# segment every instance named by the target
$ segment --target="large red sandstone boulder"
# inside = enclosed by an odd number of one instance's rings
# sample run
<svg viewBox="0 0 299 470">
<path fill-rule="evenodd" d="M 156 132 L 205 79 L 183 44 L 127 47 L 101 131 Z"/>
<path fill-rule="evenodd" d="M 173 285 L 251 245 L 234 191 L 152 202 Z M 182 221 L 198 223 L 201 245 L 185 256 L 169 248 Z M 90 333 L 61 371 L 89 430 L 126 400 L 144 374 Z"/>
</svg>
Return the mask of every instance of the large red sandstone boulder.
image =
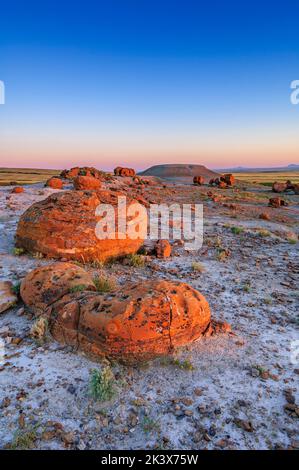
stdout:
<svg viewBox="0 0 299 470">
<path fill-rule="evenodd" d="M 95 191 L 66 191 L 54 194 L 42 201 L 36 203 L 29 207 L 21 217 L 17 228 L 16 239 L 16 246 L 21 247 L 31 253 L 41 253 L 49 257 L 58 258 L 74 259 L 86 262 L 96 261 L 104 261 L 110 258 L 124 256 L 135 252 L 139 249 L 143 242 L 142 238 L 131 239 L 124 233 L 125 239 L 120 239 L 117 229 L 118 218 L 117 213 L 118 196 L 125 196 L 121 193 L 101 190 Z M 115 239 L 98 239 L 95 230 L 98 222 L 102 220 L 102 216 L 96 214 L 96 210 L 100 203 L 112 205 L 115 209 Z M 134 199 L 126 197 L 127 207 L 134 203 Z"/>
<path fill-rule="evenodd" d="M 73 181 L 74 187 L 77 190 L 95 190 L 100 188 L 101 186 L 101 181 L 98 179 L 92 176 L 84 176 L 78 175 L 80 176 L 75 177 Z"/>
<path fill-rule="evenodd" d="M 92 277 L 87 271 L 75 264 L 64 262 L 58 262 L 53 264 L 37 268 L 26 275 L 21 284 L 20 290 L 20 294 L 25 304 L 37 315 L 43 314 L 48 306 L 52 304 L 66 294 L 80 290 L 95 290 L 95 286 Z"/>
<path fill-rule="evenodd" d="M 71 284 L 67 275 L 62 279 L 55 280 L 56 275 L 61 276 L 63 269 L 62 265 L 58 271 L 54 264 L 53 275 L 35 270 L 34 274 L 28 273 L 22 284 L 21 294 L 25 303 L 31 307 L 44 309 L 44 316 L 48 319 L 49 329 L 54 338 L 60 342 L 71 345 L 92 355 L 113 357 L 125 361 L 145 359 L 170 352 L 175 348 L 186 345 L 196 340 L 209 329 L 211 319 L 209 305 L 205 298 L 196 290 L 184 283 L 161 281 L 147 281 L 141 284 L 134 284 L 107 294 L 100 294 L 89 291 L 71 292 Z M 58 290 L 53 289 L 56 283 Z M 70 292 L 63 295 L 64 290 Z M 70 269 L 68 264 L 66 271 Z"/>
<path fill-rule="evenodd" d="M 170 257 L 172 249 L 170 244 L 168 240 L 161 239 L 156 242 L 155 249 L 157 258 L 166 258 Z"/>
<path fill-rule="evenodd" d="M 47 180 L 45 185 L 46 187 L 50 187 L 54 189 L 62 189 L 63 187 L 63 183 L 61 179 L 56 177 L 51 177 L 51 178 Z"/>
<path fill-rule="evenodd" d="M 37 315 L 42 314 L 48 321 L 49 329 L 53 337 L 58 341 L 75 347 L 91 355 L 112 357 L 119 360 L 132 362 L 170 353 L 176 348 L 187 345 L 203 336 L 209 336 L 216 333 L 231 331 L 229 325 L 211 320 L 209 305 L 204 296 L 187 284 L 162 280 L 152 280 L 141 283 L 134 283 L 105 294 L 94 292 L 94 287 L 89 274 L 83 269 L 70 263 L 55 263 L 49 266 L 36 269 L 27 275 L 21 284 L 21 296 L 27 306 Z"/>
<path fill-rule="evenodd" d="M 205 180 L 204 181 L 204 177 L 202 176 L 194 176 L 193 181 L 194 184 L 197 185 L 203 185 Z"/>
</svg>

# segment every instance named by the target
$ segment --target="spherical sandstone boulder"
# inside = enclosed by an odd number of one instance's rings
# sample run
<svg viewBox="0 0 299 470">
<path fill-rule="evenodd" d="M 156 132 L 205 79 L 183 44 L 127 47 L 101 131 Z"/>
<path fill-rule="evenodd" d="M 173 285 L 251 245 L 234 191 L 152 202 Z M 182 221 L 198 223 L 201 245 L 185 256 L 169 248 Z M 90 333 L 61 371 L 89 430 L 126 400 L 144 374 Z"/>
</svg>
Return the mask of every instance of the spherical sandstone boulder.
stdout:
<svg viewBox="0 0 299 470">
<path fill-rule="evenodd" d="M 194 176 L 193 181 L 194 184 L 197 185 L 203 185 L 204 183 L 204 177 L 202 176 Z"/>
<path fill-rule="evenodd" d="M 46 313 L 49 320 L 50 331 L 55 339 L 61 342 L 73 345 L 89 354 L 110 356 L 125 361 L 146 359 L 171 352 L 175 348 L 186 345 L 198 339 L 208 329 L 211 319 L 209 306 L 207 301 L 203 295 L 185 283 L 162 281 L 147 281 L 141 284 L 134 284 L 124 289 L 103 295 L 91 292 L 84 292 L 67 294 L 49 307 Z"/>
<path fill-rule="evenodd" d="M 114 174 L 117 176 L 128 177 L 134 177 L 136 174 L 135 170 L 131 168 L 116 167 L 114 170 Z"/>
<path fill-rule="evenodd" d="M 74 264 L 65 262 L 58 262 L 50 265 L 37 268 L 27 274 L 21 283 L 20 294 L 25 304 L 37 315 L 44 313 L 47 307 L 59 299 L 66 294 L 78 290 L 95 290 L 95 286 L 91 275 L 84 269 Z"/>
<path fill-rule="evenodd" d="M 78 175 L 80 176 L 75 177 L 73 181 L 74 187 L 77 190 L 95 190 L 100 188 L 101 186 L 101 181 L 98 179 L 92 176 L 84 176 Z"/>
<path fill-rule="evenodd" d="M 50 187 L 54 189 L 62 189 L 63 187 L 63 183 L 61 179 L 56 177 L 51 177 L 53 178 L 48 179 L 45 185 L 46 187 Z"/>
<path fill-rule="evenodd" d="M 138 250 L 143 243 L 143 238 L 129 238 L 127 234 L 121 239 L 118 232 L 118 216 L 117 212 L 118 196 L 125 196 L 122 192 L 98 190 L 96 191 L 66 191 L 54 194 L 43 200 L 34 204 L 26 210 L 19 220 L 16 235 L 16 246 L 21 247 L 30 253 L 41 253 L 49 257 L 80 260 L 84 262 L 101 261 L 134 253 Z M 104 216 L 96 215 L 96 209 L 101 204 L 108 204 L 114 208 L 115 222 L 115 238 L 98 238 L 96 231 L 97 223 L 101 221 Z M 127 196 L 126 203 L 128 208 L 135 201 Z M 140 226 L 144 220 L 142 215 Z M 143 236 L 137 232 L 136 236 Z"/>
<path fill-rule="evenodd" d="M 164 240 L 160 239 L 162 240 L 158 240 L 155 246 L 155 249 L 157 258 L 166 258 L 170 257 L 172 249 L 170 244 L 168 240 Z"/>
<path fill-rule="evenodd" d="M 19 194 L 24 192 L 24 188 L 20 186 L 17 186 L 11 190 L 11 193 Z"/>
<path fill-rule="evenodd" d="M 282 206 L 287 206 L 288 204 L 288 203 L 279 197 L 274 197 L 276 198 L 271 198 L 269 199 L 269 203 L 268 205 L 272 207 L 278 208 Z"/>
</svg>

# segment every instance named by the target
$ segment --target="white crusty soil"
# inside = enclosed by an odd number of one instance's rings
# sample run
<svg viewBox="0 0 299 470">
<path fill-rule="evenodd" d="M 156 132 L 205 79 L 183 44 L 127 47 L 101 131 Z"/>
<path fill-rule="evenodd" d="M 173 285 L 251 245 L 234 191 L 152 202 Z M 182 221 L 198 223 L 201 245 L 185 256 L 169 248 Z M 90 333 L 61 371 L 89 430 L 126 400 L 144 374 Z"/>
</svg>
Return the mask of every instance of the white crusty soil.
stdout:
<svg viewBox="0 0 299 470">
<path fill-rule="evenodd" d="M 206 448 L 245 449 L 298 448 L 298 415 L 285 410 L 286 401 L 285 390 L 289 389 L 298 404 L 298 298 L 298 244 L 289 244 L 285 232 L 296 232 L 299 225 L 289 227 L 265 221 L 240 221 L 223 216 L 206 219 L 204 245 L 198 253 L 188 253 L 181 247 L 175 247 L 171 259 L 164 261 L 154 259 L 144 268 L 133 268 L 116 263 L 105 269 L 121 284 L 131 279 L 146 279 L 154 276 L 185 281 L 203 293 L 209 301 L 214 318 L 230 322 L 234 334 L 205 338 L 175 355 L 179 363 L 165 359 L 135 367 L 111 364 L 119 384 L 116 397 L 110 403 L 97 403 L 89 395 L 90 370 L 101 365 L 52 341 L 39 345 L 28 334 L 33 321 L 29 314 L 22 312 L 22 303 L 0 315 L 0 337 L 3 346 L 0 358 L 0 449 L 13 443 L 17 430 L 20 436 L 33 429 L 33 446 L 38 449 L 78 448 L 83 449 L 202 449 Z M 9 280 L 16 283 L 31 269 L 50 261 L 13 254 L 15 230 L 19 216 L 32 203 L 44 198 L 55 190 L 36 185 L 25 188 L 24 194 L 10 194 L 10 187 L 0 188 L 0 280 Z M 222 262 L 216 258 L 219 245 L 230 250 L 230 256 Z M 241 234 L 233 234 L 229 226 L 241 225 L 246 229 Z M 202 263 L 205 272 L 191 270 L 194 260 Z M 181 368 L 185 359 L 192 363 L 193 370 Z M 262 236 L 257 232 L 261 228 L 270 230 L 270 236 Z"/>
</svg>

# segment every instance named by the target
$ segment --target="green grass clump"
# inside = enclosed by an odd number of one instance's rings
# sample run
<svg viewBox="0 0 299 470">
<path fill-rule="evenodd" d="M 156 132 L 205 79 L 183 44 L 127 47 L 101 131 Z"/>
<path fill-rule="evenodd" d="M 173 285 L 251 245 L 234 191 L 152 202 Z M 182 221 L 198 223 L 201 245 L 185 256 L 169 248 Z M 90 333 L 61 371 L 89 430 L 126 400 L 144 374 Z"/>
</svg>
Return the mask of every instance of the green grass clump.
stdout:
<svg viewBox="0 0 299 470">
<path fill-rule="evenodd" d="M 74 293 L 81 292 L 88 289 L 88 286 L 87 286 L 83 284 L 79 284 L 77 285 L 76 285 L 70 288 L 69 291 L 70 293 Z"/>
<path fill-rule="evenodd" d="M 115 281 L 113 278 L 111 278 L 104 276 L 100 276 L 98 275 L 94 277 L 93 281 L 96 288 L 97 292 L 102 293 L 106 293 L 110 292 L 115 289 L 116 286 Z"/>
<path fill-rule="evenodd" d="M 20 255 L 24 254 L 25 250 L 23 248 L 19 248 L 15 247 L 13 250 L 13 254 L 16 256 L 22 256 Z"/>
<path fill-rule="evenodd" d="M 150 433 L 154 431 L 159 431 L 160 428 L 158 420 L 154 420 L 154 419 L 147 416 L 145 416 L 142 422 L 142 427 L 144 432 L 146 433 Z"/>
<path fill-rule="evenodd" d="M 145 265 L 145 261 L 144 256 L 137 254 L 132 254 L 130 255 L 129 255 L 125 258 L 129 261 L 129 265 L 135 267 L 144 267 Z"/>
<path fill-rule="evenodd" d="M 299 241 L 293 238 L 289 238 L 287 239 L 289 244 L 297 244 L 297 241 Z"/>
<path fill-rule="evenodd" d="M 19 449 L 20 450 L 25 450 L 32 449 L 37 438 L 37 432 L 38 426 L 33 426 L 35 427 L 28 427 L 24 429 L 18 429 L 14 435 L 13 441 L 10 445 L 10 449 L 15 450 Z"/>
<path fill-rule="evenodd" d="M 243 227 L 233 226 L 231 228 L 231 232 L 236 235 L 240 234 L 240 233 L 244 232 L 244 228 Z"/>
<path fill-rule="evenodd" d="M 20 292 L 21 282 L 19 281 L 13 285 L 12 288 L 13 292 L 18 296 L 20 295 Z"/>
<path fill-rule="evenodd" d="M 110 400 L 114 396 L 115 392 L 115 378 L 113 372 L 109 366 L 105 366 L 102 370 L 93 369 L 91 373 L 90 384 L 90 390 L 92 397 L 96 400 L 103 401 Z"/>
<path fill-rule="evenodd" d="M 161 358 L 160 363 L 163 366 L 173 366 L 178 368 L 182 370 L 192 371 L 196 369 L 195 368 L 191 361 L 189 359 L 181 360 L 180 359 L 166 356 L 166 357 Z"/>
</svg>

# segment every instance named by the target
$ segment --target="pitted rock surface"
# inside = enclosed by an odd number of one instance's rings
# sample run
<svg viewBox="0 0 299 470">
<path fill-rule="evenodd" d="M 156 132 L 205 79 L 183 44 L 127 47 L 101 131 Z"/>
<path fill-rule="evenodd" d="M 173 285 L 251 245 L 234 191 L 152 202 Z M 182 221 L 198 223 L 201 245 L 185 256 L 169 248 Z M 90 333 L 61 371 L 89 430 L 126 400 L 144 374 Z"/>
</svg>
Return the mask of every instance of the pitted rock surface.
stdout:
<svg viewBox="0 0 299 470">
<path fill-rule="evenodd" d="M 117 231 L 118 223 L 117 210 L 118 196 L 124 196 L 124 194 L 114 191 L 96 190 L 98 191 L 66 191 L 51 195 L 45 199 L 30 206 L 21 217 L 18 224 L 16 236 L 16 246 L 24 248 L 28 253 L 42 253 L 48 257 L 57 258 L 73 259 L 85 262 L 94 261 L 104 261 L 110 258 L 119 257 L 134 253 L 139 249 L 143 242 L 142 238 L 132 239 L 125 234 L 125 238 L 121 240 Z M 96 208 L 101 204 L 111 204 L 115 210 L 115 239 L 109 238 L 104 239 L 96 237 L 96 225 L 103 218 L 96 215 Z M 127 196 L 126 201 L 128 207 L 136 200 Z"/>
</svg>

